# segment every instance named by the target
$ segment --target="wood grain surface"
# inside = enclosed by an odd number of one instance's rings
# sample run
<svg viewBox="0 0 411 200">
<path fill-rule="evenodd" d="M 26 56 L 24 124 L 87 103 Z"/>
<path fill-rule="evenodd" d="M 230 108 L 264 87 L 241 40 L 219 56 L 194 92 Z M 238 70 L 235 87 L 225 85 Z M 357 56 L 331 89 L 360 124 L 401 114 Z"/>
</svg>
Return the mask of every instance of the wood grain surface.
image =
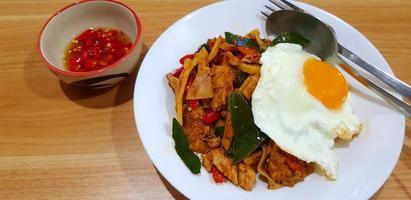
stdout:
<svg viewBox="0 0 411 200">
<path fill-rule="evenodd" d="M 61 83 L 42 63 L 36 51 L 36 42 L 40 28 L 49 16 L 72 1 L 38 0 L 1 0 L 0 5 L 0 96 L 0 199 L 184 199 L 184 196 L 177 191 L 158 173 L 146 154 L 137 134 L 133 116 L 132 101 L 135 78 L 130 78 L 114 88 L 102 91 L 90 91 L 71 87 Z M 306 2 L 327 10 L 347 21 L 367 36 L 384 55 L 398 77 L 410 84 L 411 80 L 411 0 L 326 0 L 303 0 Z M 131 6 L 141 17 L 146 50 L 150 47 L 158 36 L 175 21 L 188 13 L 215 1 L 209 0 L 129 0 L 123 2 Z M 411 199 L 411 123 L 407 120 L 404 147 L 397 166 L 383 187 L 374 195 L 373 199 Z"/>
</svg>

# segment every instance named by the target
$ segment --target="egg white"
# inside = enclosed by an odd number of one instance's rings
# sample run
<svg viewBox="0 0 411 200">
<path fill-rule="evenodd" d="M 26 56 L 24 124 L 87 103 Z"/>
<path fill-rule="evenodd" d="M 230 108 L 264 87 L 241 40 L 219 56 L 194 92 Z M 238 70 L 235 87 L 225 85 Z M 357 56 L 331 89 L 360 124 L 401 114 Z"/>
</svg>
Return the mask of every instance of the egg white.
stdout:
<svg viewBox="0 0 411 200">
<path fill-rule="evenodd" d="M 302 160 L 309 162 L 314 162 L 324 169 L 328 178 L 333 179 L 337 178 L 338 158 L 336 153 L 333 149 L 335 138 L 339 137 L 343 139 L 351 139 L 353 135 L 359 133 L 361 125 L 357 117 L 353 115 L 349 97 L 339 109 L 329 109 L 313 96 L 308 93 L 304 83 L 303 66 L 306 60 L 312 58 L 318 59 L 317 57 L 304 51 L 301 46 L 294 44 L 283 43 L 269 48 L 262 54 L 260 61 L 262 65 L 261 70 L 261 76 L 256 88 L 252 96 L 252 108 L 255 124 L 265 133 L 283 150 L 293 155 Z"/>
</svg>

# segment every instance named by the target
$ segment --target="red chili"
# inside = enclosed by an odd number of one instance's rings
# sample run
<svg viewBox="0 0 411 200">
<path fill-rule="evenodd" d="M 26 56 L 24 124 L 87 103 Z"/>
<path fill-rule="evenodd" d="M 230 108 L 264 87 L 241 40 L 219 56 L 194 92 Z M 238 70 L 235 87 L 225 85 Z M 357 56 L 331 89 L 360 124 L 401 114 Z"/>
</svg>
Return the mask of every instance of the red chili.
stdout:
<svg viewBox="0 0 411 200">
<path fill-rule="evenodd" d="M 198 108 L 200 104 L 199 100 L 188 100 L 188 102 L 191 108 L 194 109 Z"/>
<path fill-rule="evenodd" d="M 223 183 L 225 181 L 224 177 L 220 171 L 215 167 L 213 166 L 211 170 L 212 175 L 213 179 L 216 183 Z"/>
<path fill-rule="evenodd" d="M 193 59 L 194 58 L 196 54 L 188 54 L 186 55 L 181 58 L 180 58 L 179 62 L 182 64 L 184 64 L 185 60 L 188 58 L 189 59 Z"/>
<path fill-rule="evenodd" d="M 220 114 L 217 112 L 210 110 L 211 111 L 207 111 L 204 116 L 203 119 L 204 122 L 208 124 L 210 124 L 217 121 L 220 117 Z"/>
<path fill-rule="evenodd" d="M 185 67 L 181 67 L 177 69 L 176 69 L 174 73 L 172 75 L 178 78 L 179 78 L 179 77 L 181 74 L 184 68 Z"/>
<path fill-rule="evenodd" d="M 208 43 L 209 47 L 212 48 L 213 48 L 215 44 L 215 40 L 209 40 Z"/>
<path fill-rule="evenodd" d="M 71 71 L 76 71 L 83 72 L 97 70 L 112 64 L 126 55 L 132 44 L 129 38 L 120 30 L 110 28 L 106 29 L 99 28 L 97 29 L 89 29 L 84 32 L 77 37 L 70 43 L 65 53 L 64 62 L 67 68 Z"/>
</svg>

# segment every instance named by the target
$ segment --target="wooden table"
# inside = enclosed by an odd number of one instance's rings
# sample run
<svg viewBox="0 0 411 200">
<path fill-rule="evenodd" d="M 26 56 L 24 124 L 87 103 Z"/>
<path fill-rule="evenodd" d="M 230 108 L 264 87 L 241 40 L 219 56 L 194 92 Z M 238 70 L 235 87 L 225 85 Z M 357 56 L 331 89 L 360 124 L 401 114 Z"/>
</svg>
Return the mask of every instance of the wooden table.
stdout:
<svg viewBox="0 0 411 200">
<path fill-rule="evenodd" d="M 131 78 L 114 88 L 104 91 L 92 92 L 64 85 L 45 68 L 36 51 L 37 36 L 42 25 L 51 14 L 71 1 L 39 0 L 1 0 L 0 5 L 0 96 L 0 199 L 169 199 L 173 198 L 180 199 L 185 198 L 177 191 L 158 173 L 146 154 L 139 139 L 134 122 L 132 107 L 133 90 L 135 78 Z M 411 1 L 401 0 L 343 0 L 303 0 L 333 13 L 355 26 L 373 42 L 387 59 L 397 76 L 410 84 L 411 78 Z M 214 1 L 210 0 L 129 0 L 124 2 L 132 7 L 141 17 L 146 48 L 150 47 L 155 40 L 165 29 L 182 16 Z M 409 120 L 406 127 L 405 141 L 400 159 L 394 171 L 384 186 L 373 198 L 378 199 L 411 199 L 411 124 Z"/>
</svg>

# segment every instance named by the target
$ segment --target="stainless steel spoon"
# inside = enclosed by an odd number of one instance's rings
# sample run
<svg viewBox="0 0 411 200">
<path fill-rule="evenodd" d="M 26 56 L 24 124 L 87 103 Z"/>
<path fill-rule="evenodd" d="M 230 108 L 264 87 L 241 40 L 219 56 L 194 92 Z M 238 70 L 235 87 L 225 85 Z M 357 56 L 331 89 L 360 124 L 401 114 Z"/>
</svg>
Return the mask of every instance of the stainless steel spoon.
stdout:
<svg viewBox="0 0 411 200">
<path fill-rule="evenodd" d="M 373 75 L 381 80 L 391 87 L 400 94 L 406 98 L 411 99 L 411 88 L 407 85 L 394 77 L 369 64 L 354 54 L 338 44 L 333 30 L 329 26 L 313 16 L 309 14 L 292 10 L 280 10 L 273 13 L 267 17 L 266 26 L 266 31 L 268 35 L 276 35 L 285 32 L 295 32 L 310 40 L 310 43 L 303 48 L 308 52 L 314 54 L 321 58 L 323 60 L 333 64 L 337 64 L 361 83 L 382 97 L 406 116 L 406 117 L 411 119 L 411 106 L 406 102 L 387 91 L 365 76 L 363 72 L 357 70 L 345 62 L 341 57 L 341 55 L 350 59 L 356 59 L 362 67 Z M 342 48 L 341 52 L 337 51 Z"/>
</svg>

